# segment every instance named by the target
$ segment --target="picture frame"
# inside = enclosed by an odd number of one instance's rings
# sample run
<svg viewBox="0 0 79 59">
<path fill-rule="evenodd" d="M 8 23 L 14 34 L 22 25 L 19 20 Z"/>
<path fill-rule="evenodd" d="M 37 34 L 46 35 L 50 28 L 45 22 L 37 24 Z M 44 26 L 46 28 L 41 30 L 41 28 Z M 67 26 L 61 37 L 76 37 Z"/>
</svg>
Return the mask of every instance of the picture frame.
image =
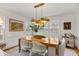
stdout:
<svg viewBox="0 0 79 59">
<path fill-rule="evenodd" d="M 25 22 L 21 21 L 11 18 L 9 18 L 9 30 L 10 32 L 17 31 L 23 31 L 24 30 L 23 27 L 24 29 L 23 24 Z"/>
<path fill-rule="evenodd" d="M 64 22 L 64 30 L 71 30 L 71 22 Z"/>
</svg>

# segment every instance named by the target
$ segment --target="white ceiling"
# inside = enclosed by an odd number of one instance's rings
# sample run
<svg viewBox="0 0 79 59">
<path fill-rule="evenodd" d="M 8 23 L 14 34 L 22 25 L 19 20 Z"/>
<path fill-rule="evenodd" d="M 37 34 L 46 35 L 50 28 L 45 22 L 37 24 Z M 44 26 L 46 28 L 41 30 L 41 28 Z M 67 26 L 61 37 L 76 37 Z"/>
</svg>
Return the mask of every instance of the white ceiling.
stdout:
<svg viewBox="0 0 79 59">
<path fill-rule="evenodd" d="M 75 11 L 77 9 L 78 5 L 77 3 L 45 3 L 45 4 L 42 9 L 41 9 L 41 7 L 39 8 L 37 8 L 37 14 L 39 18 L 41 15 L 41 10 L 42 10 L 43 10 L 43 15 L 46 16 L 56 15 L 64 13 L 71 11 Z M 4 8 L 4 9 L 8 10 L 19 13 L 19 14 L 30 17 L 34 17 L 35 15 L 36 8 L 35 10 L 34 5 L 36 4 L 30 3 L 0 3 L 0 8 Z"/>
</svg>

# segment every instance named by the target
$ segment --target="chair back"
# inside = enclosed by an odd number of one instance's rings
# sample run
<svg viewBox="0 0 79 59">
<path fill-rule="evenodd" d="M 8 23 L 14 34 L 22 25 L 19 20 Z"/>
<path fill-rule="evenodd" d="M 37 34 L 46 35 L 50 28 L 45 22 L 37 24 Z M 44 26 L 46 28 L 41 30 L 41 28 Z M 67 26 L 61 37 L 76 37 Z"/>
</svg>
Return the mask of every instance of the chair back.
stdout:
<svg viewBox="0 0 79 59">
<path fill-rule="evenodd" d="M 33 42 L 33 48 L 36 49 L 41 52 L 45 52 L 46 50 L 46 46 L 38 42 L 34 41 Z"/>
<path fill-rule="evenodd" d="M 26 47 L 30 48 L 31 46 L 31 45 L 28 40 L 23 39 L 22 41 L 21 39 L 21 49 L 25 49 Z"/>
<path fill-rule="evenodd" d="M 58 55 L 60 56 L 64 56 L 65 49 L 66 43 L 65 44 L 65 39 L 63 38 L 60 42 L 58 50 Z"/>
</svg>

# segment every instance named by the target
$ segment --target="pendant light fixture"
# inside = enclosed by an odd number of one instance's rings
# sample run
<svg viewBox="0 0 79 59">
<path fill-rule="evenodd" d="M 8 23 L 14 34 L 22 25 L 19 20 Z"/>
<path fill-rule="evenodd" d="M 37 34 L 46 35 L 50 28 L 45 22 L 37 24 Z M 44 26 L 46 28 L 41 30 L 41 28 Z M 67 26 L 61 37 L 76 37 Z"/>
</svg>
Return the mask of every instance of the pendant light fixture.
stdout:
<svg viewBox="0 0 79 59">
<path fill-rule="evenodd" d="M 32 19 L 32 22 L 33 24 L 41 26 L 45 24 L 50 20 L 48 19 L 43 17 L 43 12 L 42 8 L 41 9 L 41 18 L 37 18 L 37 9 L 36 12 L 36 19 Z M 43 3 L 41 3 L 34 6 L 35 10 L 36 9 L 39 7 L 43 7 L 42 6 L 46 4 Z"/>
</svg>

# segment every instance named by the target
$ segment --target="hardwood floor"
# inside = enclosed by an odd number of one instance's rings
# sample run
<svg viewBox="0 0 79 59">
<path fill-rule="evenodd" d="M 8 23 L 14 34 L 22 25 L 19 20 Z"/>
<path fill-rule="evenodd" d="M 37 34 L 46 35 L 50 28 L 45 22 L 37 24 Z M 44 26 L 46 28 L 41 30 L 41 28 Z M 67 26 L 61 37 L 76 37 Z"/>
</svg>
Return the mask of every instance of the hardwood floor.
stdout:
<svg viewBox="0 0 79 59">
<path fill-rule="evenodd" d="M 67 47 L 67 48 L 74 50 L 79 57 L 79 50 L 76 48 Z"/>
<path fill-rule="evenodd" d="M 15 45 L 15 46 L 10 47 L 3 50 L 4 51 L 6 52 L 13 49 L 14 48 L 15 48 L 19 45 Z"/>
<path fill-rule="evenodd" d="M 78 49 L 74 49 L 74 50 L 77 54 L 79 57 L 79 50 Z"/>
<path fill-rule="evenodd" d="M 29 54 L 29 52 L 27 52 L 27 53 L 23 51 L 24 52 L 19 53 L 18 46 L 15 46 L 13 47 L 5 50 L 6 54 L 7 53 L 11 56 L 28 56 Z M 65 51 L 64 57 L 65 56 L 79 56 L 79 50 L 70 48 L 66 48 Z"/>
</svg>

